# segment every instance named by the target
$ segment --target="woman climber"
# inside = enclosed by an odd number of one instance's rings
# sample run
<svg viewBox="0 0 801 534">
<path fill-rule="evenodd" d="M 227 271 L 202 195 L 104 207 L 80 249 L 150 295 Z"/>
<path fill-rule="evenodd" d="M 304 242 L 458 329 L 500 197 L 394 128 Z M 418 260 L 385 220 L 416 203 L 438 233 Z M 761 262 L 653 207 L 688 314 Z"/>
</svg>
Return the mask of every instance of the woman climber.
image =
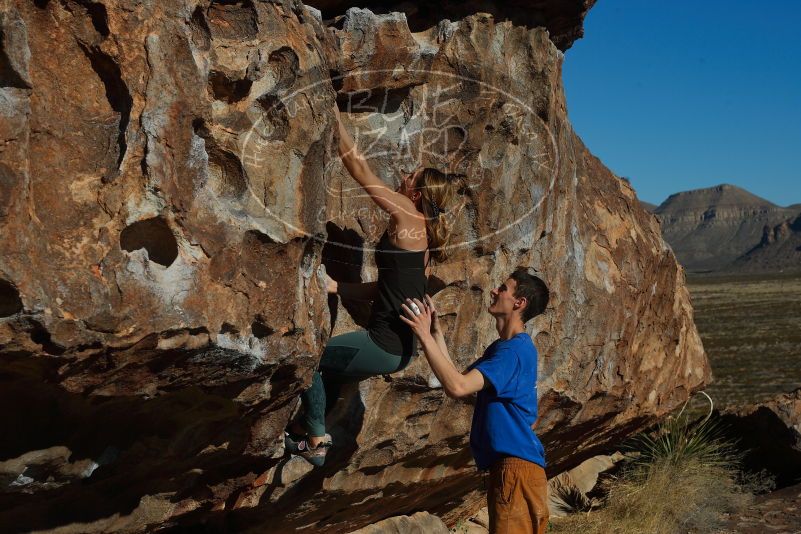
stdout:
<svg viewBox="0 0 801 534">
<path fill-rule="evenodd" d="M 336 400 L 339 384 L 357 381 L 373 376 L 399 372 L 407 366 L 415 352 L 415 338 L 409 326 L 400 320 L 401 305 L 407 297 L 423 300 L 427 287 L 427 268 L 430 256 L 443 262 L 450 229 L 444 214 L 455 204 L 459 187 L 457 178 L 431 168 L 421 168 L 403 177 L 395 192 L 375 175 L 342 124 L 338 109 L 334 106 L 339 136 L 339 154 L 347 170 L 377 205 L 390 215 L 390 222 L 375 249 L 375 263 L 378 269 L 377 282 L 347 284 L 328 279 L 328 292 L 347 298 L 373 301 L 367 329 L 335 336 L 328 341 L 310 387 L 301 395 L 302 415 L 288 429 L 285 439 L 287 452 L 302 456 L 314 465 L 321 466 L 332 443 L 330 435 L 326 434 L 325 416 Z"/>
</svg>

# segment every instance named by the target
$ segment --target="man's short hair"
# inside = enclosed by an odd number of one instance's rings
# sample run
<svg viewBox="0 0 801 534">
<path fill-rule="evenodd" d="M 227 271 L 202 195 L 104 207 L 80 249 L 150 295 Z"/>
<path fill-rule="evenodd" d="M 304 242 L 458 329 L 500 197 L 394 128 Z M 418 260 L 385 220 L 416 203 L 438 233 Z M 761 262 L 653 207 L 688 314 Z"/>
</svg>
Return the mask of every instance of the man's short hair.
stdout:
<svg viewBox="0 0 801 534">
<path fill-rule="evenodd" d="M 525 267 L 519 267 L 508 277 L 516 281 L 516 288 L 514 294 L 515 298 L 526 298 L 527 302 L 527 306 L 522 312 L 522 321 L 525 323 L 532 318 L 544 312 L 547 306 L 549 299 L 549 291 L 547 285 L 538 277 L 532 274 Z"/>
</svg>

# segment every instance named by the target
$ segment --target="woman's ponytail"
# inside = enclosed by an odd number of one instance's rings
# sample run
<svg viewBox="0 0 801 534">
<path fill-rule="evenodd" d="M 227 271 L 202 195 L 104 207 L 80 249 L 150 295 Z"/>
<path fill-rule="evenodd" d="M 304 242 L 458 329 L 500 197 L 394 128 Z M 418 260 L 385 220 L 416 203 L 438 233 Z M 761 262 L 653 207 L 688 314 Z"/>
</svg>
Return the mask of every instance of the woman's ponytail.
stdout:
<svg viewBox="0 0 801 534">
<path fill-rule="evenodd" d="M 446 261 L 448 255 L 447 248 L 452 231 L 453 215 L 459 188 L 459 176 L 451 174 L 446 174 L 432 168 L 426 168 L 421 172 L 416 185 L 421 192 L 421 207 L 426 219 L 426 225 L 430 255 L 438 262 Z"/>
</svg>

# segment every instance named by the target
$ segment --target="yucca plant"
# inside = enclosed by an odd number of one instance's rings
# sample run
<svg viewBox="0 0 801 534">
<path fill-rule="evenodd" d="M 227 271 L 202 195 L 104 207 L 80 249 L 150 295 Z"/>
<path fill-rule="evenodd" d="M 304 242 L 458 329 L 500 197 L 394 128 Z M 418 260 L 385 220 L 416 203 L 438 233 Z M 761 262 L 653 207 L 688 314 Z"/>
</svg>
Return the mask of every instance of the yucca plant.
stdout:
<svg viewBox="0 0 801 534">
<path fill-rule="evenodd" d="M 699 392 L 708 398 L 710 405 L 709 413 L 700 421 L 690 422 L 685 414 L 686 402 L 679 414 L 667 418 L 653 431 L 635 436 L 627 447 L 635 465 L 651 465 L 661 462 L 667 462 L 674 465 L 681 464 L 691 461 L 711 466 L 731 465 L 739 459 L 734 442 L 724 437 L 724 429 L 719 420 L 712 418 L 714 407 L 712 399 L 704 392 Z"/>
<path fill-rule="evenodd" d="M 739 481 L 737 469 L 738 458 L 732 443 L 725 440 L 720 424 L 712 419 L 713 409 L 711 399 L 702 392 L 710 402 L 709 415 L 697 422 L 689 422 L 683 408 L 678 415 L 666 419 L 654 430 L 634 438 L 627 446 L 627 460 L 616 477 L 608 479 L 604 485 L 606 492 L 603 506 L 593 510 L 592 514 L 571 514 L 554 522 L 554 532 L 561 534 L 674 534 L 678 532 L 713 532 L 719 527 L 723 515 L 744 508 L 752 498 Z"/>
</svg>

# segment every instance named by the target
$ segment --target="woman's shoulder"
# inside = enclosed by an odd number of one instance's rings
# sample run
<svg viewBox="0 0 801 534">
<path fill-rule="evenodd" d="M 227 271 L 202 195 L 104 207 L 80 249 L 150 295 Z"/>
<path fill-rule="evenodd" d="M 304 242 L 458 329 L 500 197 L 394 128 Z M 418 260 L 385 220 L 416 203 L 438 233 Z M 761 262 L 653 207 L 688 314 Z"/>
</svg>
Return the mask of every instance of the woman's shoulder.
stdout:
<svg viewBox="0 0 801 534">
<path fill-rule="evenodd" d="M 397 248 L 418 252 L 428 251 L 428 237 L 426 228 L 417 228 L 390 224 L 380 239 L 382 240 L 386 239 L 391 244 Z"/>
</svg>

